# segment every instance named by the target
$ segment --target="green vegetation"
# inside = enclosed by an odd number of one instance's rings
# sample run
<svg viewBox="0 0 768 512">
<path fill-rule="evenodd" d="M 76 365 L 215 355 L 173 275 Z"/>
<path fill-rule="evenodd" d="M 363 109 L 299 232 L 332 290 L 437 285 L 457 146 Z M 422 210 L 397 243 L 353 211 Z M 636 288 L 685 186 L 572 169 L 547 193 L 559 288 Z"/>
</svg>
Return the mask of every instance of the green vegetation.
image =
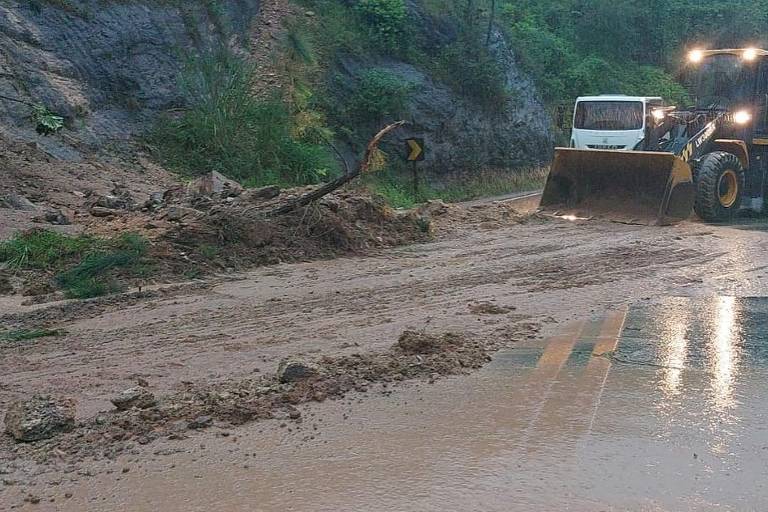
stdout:
<svg viewBox="0 0 768 512">
<path fill-rule="evenodd" d="M 690 2 L 686 0 L 652 0 L 641 2 L 634 0 L 600 0 L 592 2 L 577 0 L 501 0 L 498 21 L 514 43 L 514 48 L 523 64 L 537 80 L 548 102 L 570 104 L 576 96 L 597 93 L 617 93 L 663 95 L 670 102 L 687 103 L 686 90 L 679 84 L 682 56 L 686 48 L 695 45 L 730 47 L 748 45 L 760 40 L 768 27 L 768 2 L 764 0 L 717 0 L 705 2 Z"/>
<path fill-rule="evenodd" d="M 69 298 L 86 298 L 100 296 L 123 291 L 125 287 L 108 274 L 110 270 L 117 269 L 128 269 L 137 273 L 142 270 L 139 266 L 147 250 L 147 242 L 140 236 L 129 233 L 121 236 L 115 240 L 110 241 L 105 247 L 93 251 L 85 255 L 78 264 L 68 270 L 59 273 L 56 277 L 57 282 Z"/>
<path fill-rule="evenodd" d="M 392 206 L 398 208 L 411 208 L 420 203 L 429 200 L 439 199 L 449 202 L 459 202 L 484 197 L 492 197 L 512 193 L 540 189 L 543 185 L 548 172 L 547 168 L 536 168 L 531 169 L 512 171 L 483 171 L 461 180 L 450 182 L 439 188 L 431 187 L 420 182 L 417 193 L 414 189 L 412 179 L 406 173 L 387 171 L 367 176 L 365 184 L 374 193 L 381 195 Z"/>
<path fill-rule="evenodd" d="M 402 43 L 407 17 L 407 13 L 404 0 L 359 0 L 355 6 L 369 32 L 370 37 L 381 46 L 385 48 L 398 48 Z"/>
<path fill-rule="evenodd" d="M 169 118 L 159 123 L 151 138 L 159 156 L 167 165 L 183 174 L 190 176 L 214 170 L 220 172 L 249 186 L 259 186 L 268 184 L 297 185 L 316 183 L 328 177 L 337 166 L 327 148 L 305 133 L 306 137 L 296 136 L 301 130 L 285 103 L 276 98 L 268 100 L 258 99 L 252 92 L 252 69 L 241 60 L 224 50 L 191 60 L 182 78 L 181 86 L 193 106 L 178 119 Z"/>
<path fill-rule="evenodd" d="M 43 135 L 50 135 L 59 131 L 64 127 L 64 118 L 52 112 L 46 107 L 43 105 L 38 104 L 33 107 L 32 119 L 36 126 L 36 131 Z"/>
<path fill-rule="evenodd" d="M 498 57 L 508 49 L 499 46 L 497 33 L 504 35 L 516 60 L 533 77 L 544 102 L 553 111 L 571 107 L 576 96 L 606 93 L 660 95 L 673 104 L 686 104 L 690 101 L 680 73 L 683 51 L 692 45 L 725 46 L 755 44 L 768 29 L 768 0 L 718 0 L 694 3 L 687 0 L 593 0 L 425 0 L 411 3 L 401 0 L 296 0 L 308 13 L 288 20 L 281 54 L 276 57 L 277 68 L 286 78 L 278 96 L 254 95 L 252 84 L 260 79 L 249 66 L 225 50 L 190 59 L 179 83 L 192 108 L 180 115 L 160 121 L 150 140 L 162 162 L 188 177 L 214 169 L 249 186 L 314 184 L 328 179 L 340 170 L 326 144 L 338 134 L 359 149 L 372 134 L 372 127 L 407 115 L 414 88 L 387 64 L 393 59 L 411 65 L 490 113 L 514 107 L 514 91 L 510 90 Z M 400 207 L 428 198 L 455 200 L 504 193 L 528 187 L 509 178 L 516 173 L 486 173 L 469 183 L 413 192 L 408 176 L 388 167 L 384 175 L 369 178 L 369 185 Z M 196 3 L 178 3 L 187 16 L 204 14 L 217 28 L 226 14 L 216 0 L 200 0 Z M 332 76 L 340 61 L 358 76 Z M 197 16 L 188 25 L 197 28 Z"/>
<path fill-rule="evenodd" d="M 40 328 L 41 329 L 18 329 L 14 330 L 0 331 L 0 341 L 13 342 L 27 341 L 40 338 L 59 336 L 65 333 L 61 332 L 63 331 Z"/>
<path fill-rule="evenodd" d="M 93 250 L 96 242 L 92 237 L 83 236 L 71 237 L 53 231 L 43 230 L 33 230 L 21 233 L 8 240 L 0 242 L 0 262 L 7 264 L 9 268 L 17 270 L 26 269 L 46 269 L 57 266 L 62 262 L 77 259 Z"/>
<path fill-rule="evenodd" d="M 88 298 L 122 291 L 125 287 L 116 280 L 118 272 L 134 276 L 146 271 L 145 258 L 148 246 L 146 240 L 135 234 L 127 233 L 113 239 L 104 239 L 85 235 L 69 236 L 47 230 L 34 230 L 20 233 L 10 239 L 0 243 L 0 262 L 15 270 L 45 270 L 54 275 L 54 282 L 71 298 Z"/>
<path fill-rule="evenodd" d="M 385 117 L 401 115 L 405 111 L 407 101 L 414 87 L 392 73 L 383 69 L 374 68 L 366 71 L 362 74 L 356 89 L 349 101 L 349 113 L 363 123 L 372 123 L 380 124 Z"/>
</svg>

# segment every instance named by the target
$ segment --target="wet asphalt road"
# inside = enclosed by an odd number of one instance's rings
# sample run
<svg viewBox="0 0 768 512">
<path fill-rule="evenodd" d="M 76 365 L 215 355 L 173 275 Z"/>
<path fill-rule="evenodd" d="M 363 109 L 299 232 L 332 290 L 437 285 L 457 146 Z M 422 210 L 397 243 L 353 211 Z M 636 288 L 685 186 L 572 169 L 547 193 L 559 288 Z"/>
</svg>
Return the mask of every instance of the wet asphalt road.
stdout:
<svg viewBox="0 0 768 512">
<path fill-rule="evenodd" d="M 277 433 L 246 433 L 238 439 L 236 452 L 230 439 L 209 442 L 204 456 L 183 456 L 172 465 L 127 474 L 119 481 L 92 481 L 61 509 L 168 511 L 516 511 L 768 511 L 768 298 L 713 297 L 708 299 L 674 298 L 652 303 L 641 303 L 592 320 L 571 324 L 553 339 L 500 353 L 491 365 L 476 374 L 385 397 L 372 397 L 356 405 L 354 415 L 345 421 L 339 417 L 347 412 L 340 406 L 324 410 L 327 428 L 320 440 L 298 446 Z M 235 453 L 254 453 L 245 465 L 235 457 Z"/>
</svg>

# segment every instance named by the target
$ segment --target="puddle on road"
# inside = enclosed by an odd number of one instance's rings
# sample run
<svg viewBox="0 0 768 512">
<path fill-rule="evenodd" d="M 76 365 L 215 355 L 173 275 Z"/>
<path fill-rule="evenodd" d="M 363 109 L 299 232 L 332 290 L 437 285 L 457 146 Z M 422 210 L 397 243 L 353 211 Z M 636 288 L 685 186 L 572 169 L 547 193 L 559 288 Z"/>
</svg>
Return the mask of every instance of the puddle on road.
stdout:
<svg viewBox="0 0 768 512">
<path fill-rule="evenodd" d="M 730 222 L 719 224 L 712 224 L 720 226 L 729 227 L 743 230 L 754 231 L 768 231 L 768 219 L 763 216 L 743 216 Z"/>
<path fill-rule="evenodd" d="M 503 352 L 489 367 L 469 377 L 452 379 L 397 398 L 371 397 L 356 406 L 349 422 L 332 416 L 318 439 L 299 447 L 278 435 L 259 435 L 251 426 L 232 450 L 232 440 L 211 442 L 201 459 L 174 460 L 175 468 L 160 467 L 146 473 L 132 472 L 116 484 L 89 483 L 89 489 L 106 488 L 105 494 L 87 490 L 65 505 L 73 510 L 105 510 L 350 511 L 609 511 L 768 510 L 768 318 L 767 300 L 720 297 L 711 299 L 674 299 L 615 312 L 598 321 L 575 324 L 545 343 Z M 244 468 L 241 454 L 253 453 Z"/>
</svg>

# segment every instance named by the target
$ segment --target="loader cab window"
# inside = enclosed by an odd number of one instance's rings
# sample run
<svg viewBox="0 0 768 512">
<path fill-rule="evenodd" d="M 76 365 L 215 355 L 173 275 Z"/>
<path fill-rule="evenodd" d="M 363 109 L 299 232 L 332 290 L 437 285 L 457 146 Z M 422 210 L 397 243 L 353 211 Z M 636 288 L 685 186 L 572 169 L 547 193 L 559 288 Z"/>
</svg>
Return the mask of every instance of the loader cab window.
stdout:
<svg viewBox="0 0 768 512">
<path fill-rule="evenodd" d="M 610 131 L 625 131 L 642 129 L 644 125 L 644 111 L 642 102 L 620 101 L 584 101 L 577 104 L 574 120 L 575 129 Z"/>
<path fill-rule="evenodd" d="M 709 57 L 688 72 L 688 82 L 696 100 L 696 107 L 700 109 L 729 109 L 739 105 L 751 103 L 754 92 L 756 73 L 755 66 L 745 63 L 738 55 L 722 54 Z"/>
</svg>

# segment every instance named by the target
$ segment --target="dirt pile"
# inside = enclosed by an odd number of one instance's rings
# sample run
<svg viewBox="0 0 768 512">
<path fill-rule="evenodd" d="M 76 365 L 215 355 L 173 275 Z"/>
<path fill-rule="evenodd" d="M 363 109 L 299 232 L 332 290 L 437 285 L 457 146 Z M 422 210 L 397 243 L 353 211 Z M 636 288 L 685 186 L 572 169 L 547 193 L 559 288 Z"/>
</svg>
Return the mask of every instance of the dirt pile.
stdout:
<svg viewBox="0 0 768 512">
<path fill-rule="evenodd" d="M 292 201 L 313 188 L 305 187 L 281 191 L 274 186 L 244 191 L 226 187 L 223 193 L 210 192 L 193 184 L 182 190 L 170 190 L 165 192 L 163 201 L 145 209 L 144 215 L 150 217 L 143 225 L 156 228 L 151 235 L 160 244 L 166 243 L 183 257 L 184 266 L 193 261 L 203 266 L 237 267 L 329 258 L 341 254 L 358 253 L 380 248 L 428 240 L 430 236 L 429 221 L 417 212 L 398 212 L 387 206 L 383 200 L 360 190 L 345 189 L 337 191 L 312 204 L 281 216 L 269 216 L 268 212 L 278 206 Z"/>
<path fill-rule="evenodd" d="M 518 211 L 511 203 L 500 201 L 476 204 L 448 204 L 438 200 L 432 200 L 416 208 L 417 214 L 429 220 L 432 229 L 439 237 L 447 237 L 452 236 L 461 231 L 465 231 L 469 228 L 473 229 L 490 230 L 497 229 L 507 226 L 526 222 L 535 217 Z"/>
<path fill-rule="evenodd" d="M 48 461 L 62 460 L 68 462 L 90 458 L 113 458 L 138 444 L 146 444 L 157 438 L 180 439 L 189 435 L 190 431 L 211 426 L 227 427 L 258 420 L 271 419 L 301 421 L 301 413 L 295 406 L 306 402 L 340 398 L 352 391 L 363 392 L 375 389 L 387 393 L 390 383 L 412 379 L 433 380 L 440 376 L 466 373 L 482 366 L 491 359 L 490 355 L 500 344 L 501 340 L 480 337 L 467 333 L 433 333 L 406 331 L 392 348 L 382 353 L 369 353 L 321 358 L 317 361 L 291 361 L 314 369 L 286 382 L 281 382 L 281 372 L 249 379 L 212 384 L 184 384 L 184 389 L 170 396 L 135 402 L 135 407 L 104 414 L 77 424 L 75 431 L 32 444 L 13 444 L 7 436 L 0 442 L 6 446 L 0 452 L 13 459 Z M 152 396 L 142 382 L 140 387 L 127 390 L 117 396 L 119 405 L 124 405 L 123 397 Z M 534 325 L 521 323 L 516 326 L 516 337 L 528 337 L 537 329 Z"/>
</svg>

